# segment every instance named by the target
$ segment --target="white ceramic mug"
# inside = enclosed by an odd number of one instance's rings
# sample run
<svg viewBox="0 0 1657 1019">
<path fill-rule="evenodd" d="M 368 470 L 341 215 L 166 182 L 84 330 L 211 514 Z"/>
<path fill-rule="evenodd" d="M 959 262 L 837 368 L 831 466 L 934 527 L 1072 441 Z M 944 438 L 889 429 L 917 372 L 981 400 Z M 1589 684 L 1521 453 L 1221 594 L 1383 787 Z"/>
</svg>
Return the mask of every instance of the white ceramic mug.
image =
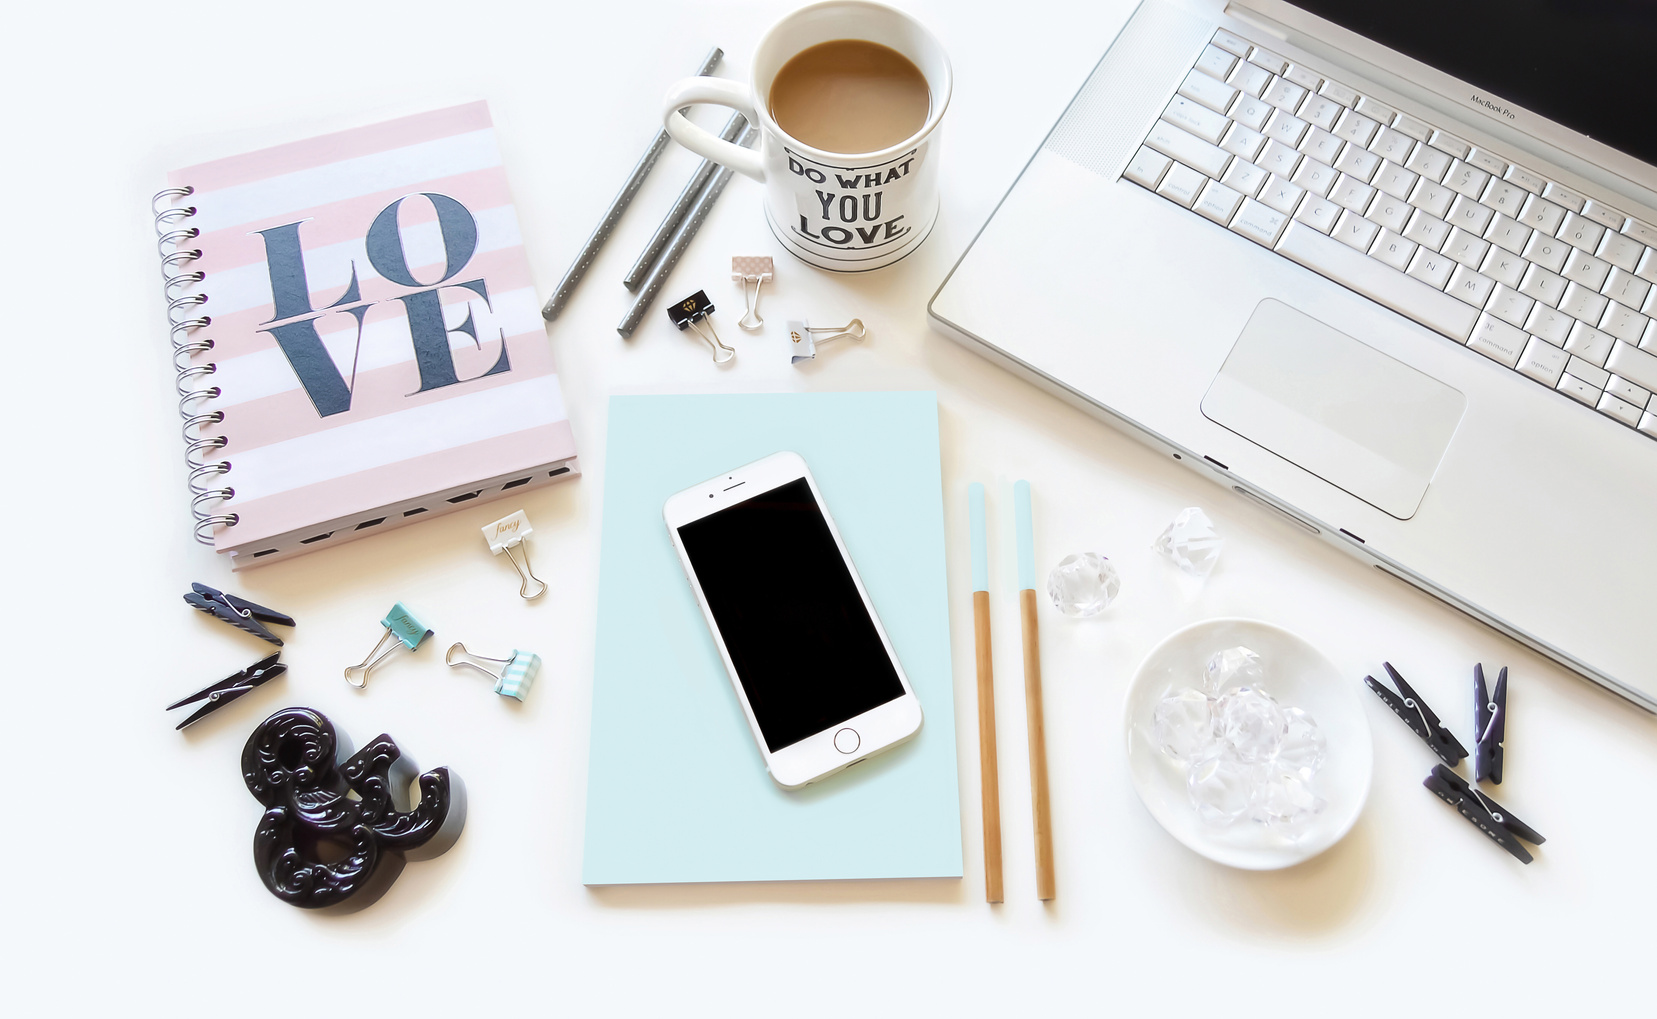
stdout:
<svg viewBox="0 0 1657 1019">
<path fill-rule="evenodd" d="M 772 27 L 757 46 L 748 83 L 712 77 L 687 78 L 672 86 L 664 101 L 664 121 L 670 135 L 686 148 L 764 183 L 766 219 L 778 241 L 810 265 L 839 272 L 868 271 L 890 265 L 916 249 L 930 233 L 938 215 L 938 129 L 951 97 L 953 71 L 942 47 L 926 28 L 899 10 L 864 0 L 830 0 L 797 10 Z M 924 76 L 930 92 L 930 113 L 919 131 L 899 144 L 873 152 L 854 154 L 827 152 L 802 143 L 782 130 L 770 114 L 768 98 L 775 75 L 791 58 L 811 46 L 840 39 L 862 39 L 890 47 L 911 60 Z M 761 134 L 753 150 L 724 141 L 688 120 L 679 109 L 706 102 L 739 110 Z"/>
</svg>

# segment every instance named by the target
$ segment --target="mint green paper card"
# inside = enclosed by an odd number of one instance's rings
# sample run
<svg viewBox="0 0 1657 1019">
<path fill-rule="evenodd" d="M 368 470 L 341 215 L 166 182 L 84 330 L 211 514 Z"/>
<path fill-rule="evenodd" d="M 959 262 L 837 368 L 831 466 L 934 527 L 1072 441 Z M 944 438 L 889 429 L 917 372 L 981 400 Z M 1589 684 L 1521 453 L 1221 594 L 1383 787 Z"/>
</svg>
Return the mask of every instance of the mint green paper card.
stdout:
<svg viewBox="0 0 1657 1019">
<path fill-rule="evenodd" d="M 583 883 L 590 884 L 961 877 L 962 855 L 947 598 L 937 402 L 932 392 L 612 396 L 609 413 Z M 811 469 L 925 714 L 921 730 L 912 741 L 796 793 L 784 791 L 770 779 L 667 532 L 661 508 L 672 493 L 779 450 L 799 452 Z"/>
</svg>

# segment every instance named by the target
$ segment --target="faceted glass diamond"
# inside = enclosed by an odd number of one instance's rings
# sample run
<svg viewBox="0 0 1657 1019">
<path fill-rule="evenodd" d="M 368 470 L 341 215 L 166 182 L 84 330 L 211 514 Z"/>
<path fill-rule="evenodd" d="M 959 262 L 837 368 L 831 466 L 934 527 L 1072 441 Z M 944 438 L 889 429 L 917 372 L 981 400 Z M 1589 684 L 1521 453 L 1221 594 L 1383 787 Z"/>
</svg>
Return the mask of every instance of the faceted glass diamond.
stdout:
<svg viewBox="0 0 1657 1019">
<path fill-rule="evenodd" d="M 1272 768 L 1256 791 L 1255 801 L 1263 818 L 1273 829 L 1290 838 L 1298 838 L 1307 823 L 1324 809 L 1326 802 L 1313 792 L 1310 779 L 1294 771 Z"/>
<path fill-rule="evenodd" d="M 1212 700 L 1201 691 L 1188 688 L 1167 693 L 1156 706 L 1153 717 L 1152 736 L 1163 752 L 1179 760 L 1192 761 L 1209 755 L 1216 742 L 1216 732 Z"/>
<path fill-rule="evenodd" d="M 1264 672 L 1259 655 L 1245 646 L 1237 646 L 1216 653 L 1205 663 L 1204 688 L 1212 696 L 1216 696 L 1233 687 L 1245 685 L 1256 686 L 1264 680 Z"/>
<path fill-rule="evenodd" d="M 1206 823 L 1217 826 L 1228 825 L 1244 816 L 1249 809 L 1254 797 L 1254 779 L 1251 767 L 1227 755 L 1217 755 L 1194 764 L 1190 769 L 1187 779 L 1188 794 L 1201 819 Z"/>
<path fill-rule="evenodd" d="M 1230 691 L 1219 698 L 1216 707 L 1219 731 L 1229 753 L 1244 764 L 1255 764 L 1270 761 L 1283 741 L 1287 727 L 1287 718 L 1283 710 L 1270 695 L 1256 687 L 1245 686 Z"/>
<path fill-rule="evenodd" d="M 1189 507 L 1181 510 L 1153 544 L 1154 549 L 1174 562 L 1183 572 L 1200 579 L 1205 578 L 1213 570 L 1224 541 L 1217 535 L 1209 518 L 1200 507 Z"/>
<path fill-rule="evenodd" d="M 1047 591 L 1055 606 L 1066 615 L 1079 618 L 1091 616 L 1101 612 L 1113 602 L 1120 590 L 1120 578 L 1116 567 L 1106 557 L 1091 552 L 1068 555 L 1050 572 L 1047 583 Z"/>
<path fill-rule="evenodd" d="M 1313 718 L 1302 709 L 1295 707 L 1285 709 L 1286 729 L 1273 762 L 1280 769 L 1294 773 L 1309 781 L 1325 761 L 1327 741 Z"/>
</svg>

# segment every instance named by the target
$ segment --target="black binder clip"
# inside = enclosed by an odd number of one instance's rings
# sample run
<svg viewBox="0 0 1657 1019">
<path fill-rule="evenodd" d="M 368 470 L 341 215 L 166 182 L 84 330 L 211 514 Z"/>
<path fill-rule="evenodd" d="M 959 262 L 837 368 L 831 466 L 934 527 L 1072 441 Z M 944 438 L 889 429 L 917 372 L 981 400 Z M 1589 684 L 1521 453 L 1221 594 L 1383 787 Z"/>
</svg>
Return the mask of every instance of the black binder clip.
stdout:
<svg viewBox="0 0 1657 1019">
<path fill-rule="evenodd" d="M 286 671 L 286 666 L 278 662 L 280 651 L 246 668 L 168 706 L 168 711 L 202 700 L 207 702 L 177 725 L 176 729 L 180 730 Z"/>
<path fill-rule="evenodd" d="M 715 308 L 704 291 L 700 290 L 688 297 L 669 306 L 667 311 L 673 323 L 681 331 L 691 330 L 707 342 L 712 350 L 714 364 L 724 364 L 734 359 L 736 351 L 721 341 L 708 318 Z"/>
<path fill-rule="evenodd" d="M 192 591 L 182 596 L 187 603 L 198 609 L 275 645 L 282 646 L 284 642 L 263 624 L 270 623 L 291 627 L 296 625 L 295 621 L 289 616 L 197 582 L 192 584 Z"/>
<path fill-rule="evenodd" d="M 1412 729 L 1445 764 L 1453 767 L 1469 755 L 1451 732 L 1442 726 L 1439 719 L 1390 663 L 1383 662 L 1384 668 L 1400 692 L 1395 694 L 1370 675 L 1365 677 L 1365 683 Z"/>
<path fill-rule="evenodd" d="M 1476 781 L 1489 781 L 1496 785 L 1502 783 L 1503 744 L 1505 737 L 1506 703 L 1508 670 L 1504 666 L 1500 671 L 1493 690 L 1487 690 L 1482 664 L 1476 664 L 1474 668 L 1475 707 L 1475 739 L 1474 762 Z"/>
<path fill-rule="evenodd" d="M 1461 815 L 1522 863 L 1530 864 L 1534 857 L 1518 840 L 1541 846 L 1546 840 L 1541 835 L 1445 766 L 1436 764 L 1423 785 L 1457 809 Z"/>
</svg>

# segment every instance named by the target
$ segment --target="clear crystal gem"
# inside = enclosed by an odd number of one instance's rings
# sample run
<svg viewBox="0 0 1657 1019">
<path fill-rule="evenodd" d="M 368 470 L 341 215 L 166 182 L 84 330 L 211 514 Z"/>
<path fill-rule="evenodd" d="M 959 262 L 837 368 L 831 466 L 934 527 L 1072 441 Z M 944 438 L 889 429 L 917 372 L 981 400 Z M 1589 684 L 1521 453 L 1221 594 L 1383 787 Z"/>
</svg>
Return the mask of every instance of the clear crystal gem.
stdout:
<svg viewBox="0 0 1657 1019">
<path fill-rule="evenodd" d="M 1167 693 L 1156 706 L 1153 717 L 1152 736 L 1163 752 L 1179 760 L 1190 761 L 1208 756 L 1216 743 L 1216 731 L 1212 700 L 1201 691 L 1188 688 Z"/>
<path fill-rule="evenodd" d="M 1274 767 L 1267 772 L 1257 791 L 1255 801 L 1259 812 L 1265 821 L 1281 834 L 1293 838 L 1298 836 L 1309 821 L 1325 808 L 1325 801 L 1313 792 L 1310 778 L 1294 771 Z"/>
<path fill-rule="evenodd" d="M 1221 738 L 1227 745 L 1227 752 L 1245 765 L 1268 762 L 1277 752 L 1287 731 L 1287 718 L 1283 710 L 1271 696 L 1257 687 L 1245 686 L 1229 691 L 1219 698 L 1216 705 L 1217 723 Z"/>
<path fill-rule="evenodd" d="M 1247 820 L 1291 841 L 1300 839 L 1327 803 L 1315 792 L 1315 776 L 1326 760 L 1328 742 L 1312 716 L 1299 707 L 1284 707 L 1261 686 L 1265 670 L 1259 655 L 1242 645 L 1215 652 L 1204 665 L 1203 688 L 1170 689 L 1155 705 L 1150 736 L 1162 751 L 1182 764 L 1190 802 L 1203 822 L 1220 828 Z"/>
<path fill-rule="evenodd" d="M 1055 606 L 1066 615 L 1079 618 L 1091 616 L 1103 611 L 1114 601 L 1120 589 L 1120 578 L 1116 567 L 1106 557 L 1091 552 L 1068 555 L 1050 572 L 1047 583 L 1047 591 Z"/>
<path fill-rule="evenodd" d="M 1201 819 L 1206 823 L 1217 826 L 1228 825 L 1242 817 L 1248 812 L 1255 795 L 1253 769 L 1229 755 L 1222 754 L 1209 757 L 1191 766 L 1187 778 L 1188 794 Z"/>
<path fill-rule="evenodd" d="M 1215 565 L 1224 541 L 1217 536 L 1211 521 L 1201 507 L 1189 507 L 1181 510 L 1153 544 L 1154 549 L 1174 562 L 1184 572 L 1199 579 L 1207 577 Z"/>
<path fill-rule="evenodd" d="M 1244 685 L 1257 686 L 1264 680 L 1264 672 L 1259 655 L 1243 645 L 1216 652 L 1206 663 L 1204 677 L 1204 687 L 1210 695 L 1217 696 L 1231 687 Z"/>
<path fill-rule="evenodd" d="M 1325 761 L 1327 742 L 1314 719 L 1302 709 L 1293 707 L 1285 710 L 1286 724 L 1285 732 L 1274 759 L 1274 764 L 1283 770 L 1293 772 L 1308 780 L 1314 775 Z"/>
</svg>

